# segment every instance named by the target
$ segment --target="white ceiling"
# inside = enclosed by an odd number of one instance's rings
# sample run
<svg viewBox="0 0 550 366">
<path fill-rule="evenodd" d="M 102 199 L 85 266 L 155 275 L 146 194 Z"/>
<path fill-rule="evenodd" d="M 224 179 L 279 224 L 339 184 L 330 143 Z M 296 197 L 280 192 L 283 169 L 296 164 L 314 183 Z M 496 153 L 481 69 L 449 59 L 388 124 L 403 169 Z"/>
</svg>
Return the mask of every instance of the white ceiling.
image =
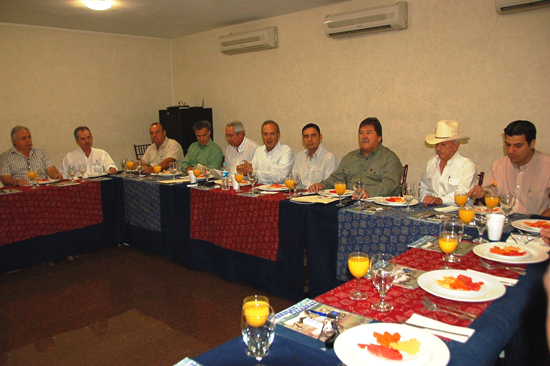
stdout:
<svg viewBox="0 0 550 366">
<path fill-rule="evenodd" d="M 86 8 L 80 0 L 0 0 L 0 22 L 7 23 L 119 34 L 165 38 L 173 38 L 218 28 L 277 16 L 342 2 L 350 0 L 113 0 L 113 7 L 106 11 L 94 11 Z"/>
</svg>

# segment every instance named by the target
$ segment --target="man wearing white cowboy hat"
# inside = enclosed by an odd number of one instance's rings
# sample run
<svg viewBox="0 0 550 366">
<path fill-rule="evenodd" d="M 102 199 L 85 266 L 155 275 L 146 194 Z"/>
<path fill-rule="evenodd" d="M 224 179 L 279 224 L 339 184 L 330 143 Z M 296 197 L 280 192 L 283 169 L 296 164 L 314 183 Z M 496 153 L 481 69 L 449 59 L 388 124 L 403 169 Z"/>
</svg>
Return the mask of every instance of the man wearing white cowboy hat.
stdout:
<svg viewBox="0 0 550 366">
<path fill-rule="evenodd" d="M 460 135 L 457 122 L 450 120 L 442 120 L 437 123 L 435 134 L 431 134 L 427 135 L 425 140 L 427 144 L 436 146 L 436 155 L 428 161 L 427 166 L 421 179 L 420 197 L 425 205 L 433 205 L 450 204 L 454 202 L 454 195 L 455 191 L 460 190 L 468 191 L 475 185 L 476 171 L 476 167 L 473 161 L 461 155 L 458 151 L 460 145 L 460 141 L 467 141 L 469 137 Z"/>
</svg>

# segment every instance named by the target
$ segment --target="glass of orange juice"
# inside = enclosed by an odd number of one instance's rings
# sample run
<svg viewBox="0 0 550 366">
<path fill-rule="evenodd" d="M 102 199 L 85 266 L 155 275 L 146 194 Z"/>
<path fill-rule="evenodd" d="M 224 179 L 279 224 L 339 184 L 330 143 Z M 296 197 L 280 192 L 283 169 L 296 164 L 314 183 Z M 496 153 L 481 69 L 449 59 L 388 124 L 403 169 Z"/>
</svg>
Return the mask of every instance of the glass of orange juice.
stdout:
<svg viewBox="0 0 550 366">
<path fill-rule="evenodd" d="M 442 252 L 445 253 L 445 264 L 443 269 L 450 269 L 449 264 L 449 256 L 456 248 L 458 244 L 458 236 L 455 232 L 447 231 L 440 231 L 439 239 L 438 240 L 439 246 Z"/>
<path fill-rule="evenodd" d="M 485 203 L 487 207 L 491 210 L 496 207 L 499 203 L 500 200 L 499 199 L 498 195 L 488 194 L 485 197 Z"/>
<path fill-rule="evenodd" d="M 342 197 L 346 191 L 346 183 L 343 181 L 337 181 L 335 184 L 335 190 L 336 192 L 339 196 L 339 203 L 335 206 L 339 207 L 343 207 L 345 206 L 342 202 Z"/>
<path fill-rule="evenodd" d="M 285 179 L 285 185 L 289 190 L 288 199 L 290 199 L 292 195 L 292 190 L 295 185 L 296 181 L 295 182 L 295 177 L 293 173 L 290 173 Z"/>
<path fill-rule="evenodd" d="M 193 169 L 193 173 L 198 180 L 199 178 L 200 174 L 201 176 L 202 170 L 200 167 L 196 166 Z"/>
<path fill-rule="evenodd" d="M 154 173 L 159 174 L 161 171 L 161 167 L 160 165 L 156 165 L 154 166 L 153 167 Z"/>
<path fill-rule="evenodd" d="M 237 188 L 236 192 L 240 192 L 240 184 L 243 180 L 244 178 L 244 174 L 241 172 L 236 171 L 234 175 L 234 178 L 237 183 L 239 183 L 238 190 Z"/>
<path fill-rule="evenodd" d="M 471 240 L 472 238 L 470 235 L 466 234 L 466 226 L 474 226 L 471 224 L 474 219 L 475 215 L 475 211 L 473 206 L 465 206 L 460 208 L 458 213 L 459 215 L 460 220 L 465 224 L 464 229 L 464 234 L 462 235 L 462 239 Z"/>
<path fill-rule="evenodd" d="M 245 298 L 242 311 L 241 322 L 241 328 L 243 340 L 247 347 L 246 354 L 254 358 L 261 364 L 262 358 L 269 354 L 269 349 L 274 339 L 276 324 L 275 313 L 272 307 L 266 301 L 245 301 L 249 298 Z"/>
<path fill-rule="evenodd" d="M 367 253 L 361 252 L 351 252 L 348 257 L 348 267 L 351 273 L 357 280 L 357 284 L 355 292 L 350 293 L 349 297 L 353 300 L 365 300 L 368 296 L 367 294 L 360 291 L 360 279 L 365 276 L 369 268 L 369 257 Z"/>
<path fill-rule="evenodd" d="M 454 200 L 457 205 L 457 206 L 462 207 L 467 203 L 468 199 L 468 192 L 464 190 L 456 190 L 454 194 Z"/>
<path fill-rule="evenodd" d="M 27 175 L 29 179 L 32 186 L 31 190 L 32 189 L 36 189 L 35 178 L 36 180 L 37 173 L 36 169 L 28 167 Z"/>
</svg>

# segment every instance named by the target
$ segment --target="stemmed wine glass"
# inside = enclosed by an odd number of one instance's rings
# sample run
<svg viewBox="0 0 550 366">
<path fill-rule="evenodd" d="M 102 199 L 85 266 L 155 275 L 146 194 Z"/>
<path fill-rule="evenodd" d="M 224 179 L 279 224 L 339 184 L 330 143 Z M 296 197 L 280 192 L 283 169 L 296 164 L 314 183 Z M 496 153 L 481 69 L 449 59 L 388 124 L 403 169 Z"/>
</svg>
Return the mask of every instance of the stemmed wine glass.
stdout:
<svg viewBox="0 0 550 366">
<path fill-rule="evenodd" d="M 342 207 L 346 206 L 342 203 L 342 197 L 346 191 L 346 183 L 343 181 L 339 181 L 335 182 L 335 190 L 336 192 L 339 196 L 339 203 L 335 205 L 338 207 Z"/>
<path fill-rule="evenodd" d="M 495 194 L 491 194 L 487 193 L 485 197 L 485 203 L 487 207 L 491 210 L 497 206 L 498 206 L 499 202 L 499 196 Z"/>
<path fill-rule="evenodd" d="M 81 174 L 81 177 L 82 181 L 86 181 L 84 176 L 86 172 L 86 165 L 84 164 L 78 164 L 78 170 Z"/>
<path fill-rule="evenodd" d="M 126 161 L 127 163 L 127 158 L 122 158 L 121 161 L 121 169 L 123 173 L 122 176 L 126 176 L 127 174 L 126 169 L 127 171 Z"/>
<path fill-rule="evenodd" d="M 474 243 L 478 244 L 487 243 L 488 241 L 484 239 L 483 238 L 483 234 L 486 229 L 487 221 L 487 208 L 483 206 L 480 206 L 475 208 L 474 224 L 479 234 L 478 238 L 473 240 Z"/>
<path fill-rule="evenodd" d="M 416 190 L 415 184 L 405 183 L 402 187 L 402 192 L 403 198 L 406 202 L 407 208 L 405 209 L 409 211 L 413 209 L 411 209 L 410 205 L 413 200 L 415 196 Z"/>
<path fill-rule="evenodd" d="M 441 230 L 445 232 L 451 232 L 455 233 L 457 240 L 457 245 L 460 243 L 464 232 L 464 226 L 462 222 L 458 217 L 452 217 L 442 222 L 441 226 Z M 454 248 L 449 254 L 447 261 L 453 263 L 457 263 L 461 261 L 461 258 L 453 255 Z"/>
<path fill-rule="evenodd" d="M 468 199 L 468 192 L 464 190 L 458 189 L 460 190 L 455 191 L 454 196 L 454 200 L 457 205 L 457 206 L 462 207 L 467 203 Z"/>
<path fill-rule="evenodd" d="M 241 328 L 243 340 L 247 347 L 246 354 L 255 358 L 260 365 L 262 360 L 269 353 L 269 349 L 275 337 L 275 330 L 276 324 L 275 313 L 272 307 L 267 303 L 263 301 L 250 301 L 243 305 L 241 320 Z"/>
<path fill-rule="evenodd" d="M 358 204 L 362 210 L 363 204 L 360 197 L 364 193 L 365 189 L 365 182 L 362 178 L 357 178 L 353 180 L 353 188 L 357 197 L 358 201 Z"/>
<path fill-rule="evenodd" d="M 255 188 L 254 186 L 256 182 L 258 177 L 258 173 L 254 170 L 249 170 L 248 173 L 248 179 L 251 185 L 251 194 L 254 194 L 255 190 Z"/>
<path fill-rule="evenodd" d="M 380 296 L 380 301 L 371 305 L 371 308 L 376 311 L 384 312 L 393 310 L 393 306 L 385 301 L 386 294 L 392 286 L 396 273 L 398 270 L 399 266 L 395 263 L 394 258 L 391 254 L 385 253 L 379 253 L 372 256 L 372 283 L 377 290 Z"/>
<path fill-rule="evenodd" d="M 300 189 L 301 179 L 301 177 L 299 173 L 295 172 L 294 174 L 293 172 L 294 178 L 294 182 L 295 180 L 294 187 L 294 193 L 293 197 L 297 197 L 298 195 L 297 190 Z"/>
<path fill-rule="evenodd" d="M 473 222 L 475 215 L 474 207 L 472 206 L 463 206 L 465 207 L 460 207 L 458 214 L 460 219 L 464 224 L 464 232 L 461 239 L 465 239 L 469 240 L 473 238 L 471 236 L 466 234 L 466 227 L 469 226 Z"/>
<path fill-rule="evenodd" d="M 210 176 L 211 170 L 208 166 L 204 165 L 203 164 L 202 171 L 203 176 L 204 174 L 205 179 L 205 183 L 209 181 L 208 180 Z"/>
<path fill-rule="evenodd" d="M 292 196 L 292 190 L 296 183 L 294 174 L 292 173 L 290 173 L 285 179 L 285 184 L 288 189 L 289 189 L 289 193 L 287 198 L 290 199 Z"/>
<path fill-rule="evenodd" d="M 458 235 L 453 231 L 448 231 L 442 224 L 440 231 L 438 240 L 439 246 L 443 253 L 445 253 L 445 261 L 444 259 L 445 264 L 443 269 L 450 269 L 449 264 L 449 256 L 456 248 L 458 244 Z"/>
<path fill-rule="evenodd" d="M 142 162 L 143 161 L 139 160 L 138 159 L 136 169 L 138 173 L 138 179 L 140 179 L 142 178 L 143 168 Z"/>
<path fill-rule="evenodd" d="M 36 180 L 37 173 L 36 169 L 34 169 L 30 167 L 28 167 L 27 174 L 28 177 L 32 186 L 31 189 L 36 189 L 35 178 Z"/>
<path fill-rule="evenodd" d="M 175 161 L 173 161 L 168 164 L 168 168 L 172 174 L 172 179 L 176 179 L 176 174 L 178 171 L 178 167 Z"/>
<path fill-rule="evenodd" d="M 237 192 L 241 192 L 240 188 L 240 184 L 244 178 L 244 174 L 241 172 L 236 171 L 234 175 L 234 179 L 238 184 L 237 188 L 238 187 L 235 191 Z"/>
<path fill-rule="evenodd" d="M 72 165 L 68 167 L 68 172 L 71 177 L 71 180 L 75 180 L 74 179 L 76 173 L 76 169 L 74 165 Z"/>
<path fill-rule="evenodd" d="M 514 194 L 510 192 L 506 191 L 504 191 L 499 195 L 500 203 L 501 207 L 505 214 L 506 218 L 506 224 L 510 221 L 508 216 L 513 210 L 515 206 L 516 202 L 516 198 Z"/>
<path fill-rule="evenodd" d="M 357 280 L 357 284 L 355 292 L 350 293 L 349 297 L 353 300 L 365 300 L 368 296 L 367 294 L 360 291 L 360 279 L 365 276 L 369 268 L 369 257 L 367 253 L 361 252 L 351 252 L 348 257 L 348 267 L 351 273 Z"/>
<path fill-rule="evenodd" d="M 135 163 L 133 160 L 127 160 L 126 163 L 126 165 L 130 178 L 132 177 L 132 173 L 131 173 L 134 167 Z"/>
</svg>

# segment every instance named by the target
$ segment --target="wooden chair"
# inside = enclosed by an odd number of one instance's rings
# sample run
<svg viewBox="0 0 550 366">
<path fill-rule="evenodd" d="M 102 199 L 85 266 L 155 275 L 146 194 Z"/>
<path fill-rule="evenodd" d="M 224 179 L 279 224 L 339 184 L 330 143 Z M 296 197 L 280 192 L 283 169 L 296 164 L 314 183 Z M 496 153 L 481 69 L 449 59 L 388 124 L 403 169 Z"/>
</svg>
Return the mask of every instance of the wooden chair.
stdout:
<svg viewBox="0 0 550 366">
<path fill-rule="evenodd" d="M 485 172 L 480 172 L 478 175 L 478 185 L 481 186 L 482 186 L 484 179 Z M 478 205 L 482 204 L 482 201 L 480 199 L 476 199 L 474 202 L 474 205 Z"/>
<path fill-rule="evenodd" d="M 136 159 L 139 160 L 142 158 L 145 153 L 145 152 L 150 145 L 148 144 L 144 144 L 142 145 L 134 145 L 135 152 L 136 156 Z"/>
<path fill-rule="evenodd" d="M 401 185 L 404 186 L 402 185 L 406 184 L 407 180 L 408 166 L 409 168 L 408 164 L 405 164 L 403 168 L 404 168 L 403 176 Z"/>
</svg>

